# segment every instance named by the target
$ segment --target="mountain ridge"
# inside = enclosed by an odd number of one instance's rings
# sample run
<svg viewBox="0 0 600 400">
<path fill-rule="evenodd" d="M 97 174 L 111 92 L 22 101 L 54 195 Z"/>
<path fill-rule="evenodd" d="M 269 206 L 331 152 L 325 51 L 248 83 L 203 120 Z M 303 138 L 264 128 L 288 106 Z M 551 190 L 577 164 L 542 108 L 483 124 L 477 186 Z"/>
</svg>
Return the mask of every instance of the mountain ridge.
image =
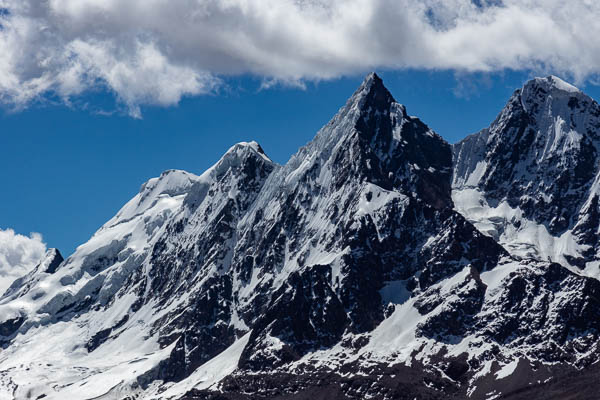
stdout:
<svg viewBox="0 0 600 400">
<path fill-rule="evenodd" d="M 564 260 L 547 259 L 505 233 L 514 221 L 539 230 L 533 210 L 517 208 L 525 204 L 503 184 L 512 167 L 542 153 L 508 152 L 511 142 L 534 135 L 540 106 L 525 109 L 518 90 L 490 128 L 452 146 L 396 101 L 375 73 L 369 75 L 336 115 L 284 165 L 274 164 L 255 141 L 233 145 L 218 162 L 201 175 L 171 169 L 143 184 L 138 194 L 71 256 L 57 266 L 24 278 L 17 290 L 0 297 L 0 392 L 16 397 L 77 398 L 249 398 L 298 398 L 317 396 L 332 398 L 487 398 L 517 390 L 537 380 L 570 373 L 592 364 L 597 355 L 600 281 Z M 555 89 L 568 94 L 567 107 L 576 125 L 594 129 L 595 102 L 584 105 L 584 96 L 551 77 L 529 83 L 546 91 L 544 102 Z M 505 201 L 513 209 L 499 219 L 469 207 L 473 199 L 493 206 Z M 593 207 L 589 206 L 588 219 L 579 219 L 580 238 L 593 237 Z M 504 167 L 501 179 L 475 171 L 481 161 Z"/>
</svg>

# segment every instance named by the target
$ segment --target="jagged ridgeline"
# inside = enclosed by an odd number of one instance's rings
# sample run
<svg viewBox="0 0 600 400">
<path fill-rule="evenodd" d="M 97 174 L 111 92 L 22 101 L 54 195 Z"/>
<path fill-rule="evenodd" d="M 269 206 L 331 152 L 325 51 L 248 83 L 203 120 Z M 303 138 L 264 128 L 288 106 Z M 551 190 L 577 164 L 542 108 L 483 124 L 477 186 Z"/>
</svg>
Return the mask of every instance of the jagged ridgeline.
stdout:
<svg viewBox="0 0 600 400">
<path fill-rule="evenodd" d="M 0 299 L 0 397 L 60 399 L 366 399 L 531 398 L 533 393 L 549 399 L 577 385 L 590 389 L 597 352 L 600 318 L 600 292 L 598 250 L 598 145 L 600 106 L 580 91 L 554 77 L 532 80 L 514 94 L 491 127 L 452 146 L 396 102 L 377 75 L 371 73 L 330 122 L 284 166 L 273 163 L 256 142 L 236 144 L 202 176 L 172 169 L 143 184 L 139 193 L 65 261 L 55 249 L 30 273 L 16 281 Z"/>
</svg>

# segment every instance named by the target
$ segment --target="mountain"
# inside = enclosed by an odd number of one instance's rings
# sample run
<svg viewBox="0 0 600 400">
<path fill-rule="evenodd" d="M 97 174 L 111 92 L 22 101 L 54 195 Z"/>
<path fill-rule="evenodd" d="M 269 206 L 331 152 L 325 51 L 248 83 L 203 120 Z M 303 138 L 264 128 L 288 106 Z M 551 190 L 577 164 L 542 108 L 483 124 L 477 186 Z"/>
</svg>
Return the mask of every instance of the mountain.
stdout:
<svg viewBox="0 0 600 400">
<path fill-rule="evenodd" d="M 16 281 L 0 300 L 0 397 L 59 399 L 230 399 L 379 398 L 384 399 L 511 398 L 541 382 L 588 381 L 580 372 L 596 365 L 600 315 L 600 282 L 584 268 L 573 267 L 566 258 L 548 258 L 534 247 L 523 248 L 492 210 L 519 210 L 518 218 L 526 229 L 545 227 L 550 236 L 566 228 L 573 241 L 593 238 L 597 226 L 588 218 L 570 228 L 551 216 L 562 204 L 559 200 L 545 211 L 519 204 L 513 186 L 544 199 L 542 189 L 557 190 L 550 180 L 567 174 L 563 192 L 586 204 L 584 183 L 570 178 L 581 161 L 568 140 L 585 135 L 553 129 L 556 140 L 545 138 L 547 126 L 563 127 L 571 97 L 578 99 L 577 114 L 568 122 L 594 130 L 593 101 L 556 78 L 532 81 L 515 94 L 492 127 L 452 147 L 394 99 L 378 76 L 371 73 L 331 121 L 284 165 L 274 164 L 256 142 L 236 144 L 212 167 L 200 176 L 173 169 L 143 184 L 138 194 L 66 260 L 52 250 L 36 270 Z M 536 140 L 522 139 L 532 130 L 540 143 L 559 143 L 544 150 L 545 168 L 519 170 L 528 157 L 538 157 Z M 545 174 L 546 183 L 533 188 L 525 183 L 532 172 Z"/>
<path fill-rule="evenodd" d="M 514 254 L 522 257 L 560 263 L 575 272 L 594 277 L 600 276 L 598 229 L 600 220 L 598 197 L 600 193 L 600 166 L 598 162 L 600 147 L 600 105 L 584 93 L 556 77 L 532 79 L 513 94 L 505 107 L 490 127 L 465 139 L 454 146 L 455 171 L 453 181 L 454 193 L 453 197 L 458 209 L 483 232 L 493 237 Z"/>
</svg>

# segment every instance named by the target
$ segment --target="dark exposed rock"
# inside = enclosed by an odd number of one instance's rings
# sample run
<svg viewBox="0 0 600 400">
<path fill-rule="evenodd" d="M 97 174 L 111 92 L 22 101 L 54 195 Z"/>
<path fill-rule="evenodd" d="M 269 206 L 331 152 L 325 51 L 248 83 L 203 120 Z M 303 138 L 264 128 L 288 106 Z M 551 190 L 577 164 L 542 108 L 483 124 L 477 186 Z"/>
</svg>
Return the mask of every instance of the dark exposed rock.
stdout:
<svg viewBox="0 0 600 400">
<path fill-rule="evenodd" d="M 23 323 L 26 319 L 24 315 L 20 315 L 4 320 L 0 325 L 0 336 L 9 337 L 15 333 Z"/>
<path fill-rule="evenodd" d="M 249 342 L 241 356 L 239 363 L 240 367 L 254 370 L 269 369 L 298 359 L 308 352 L 324 347 L 331 347 L 339 341 L 349 323 L 344 307 L 330 286 L 331 278 L 331 269 L 326 266 L 317 265 L 302 273 L 296 272 L 288 277 L 286 284 L 273 293 L 272 299 L 263 315 L 254 323 Z M 280 349 L 264 348 L 264 342 L 268 343 L 269 337 L 276 337 L 283 342 Z M 315 303 L 314 298 L 320 299 Z"/>
</svg>

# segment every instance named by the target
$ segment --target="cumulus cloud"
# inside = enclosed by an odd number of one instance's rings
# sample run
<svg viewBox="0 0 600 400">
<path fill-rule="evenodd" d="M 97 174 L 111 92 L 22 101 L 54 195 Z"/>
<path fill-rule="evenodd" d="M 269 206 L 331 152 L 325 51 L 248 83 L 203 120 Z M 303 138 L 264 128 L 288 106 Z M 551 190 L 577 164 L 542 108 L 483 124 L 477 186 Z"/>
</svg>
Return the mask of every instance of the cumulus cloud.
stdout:
<svg viewBox="0 0 600 400">
<path fill-rule="evenodd" d="M 594 39 L 600 35 L 600 3 L 593 0 L 362 0 L 0 0 L 0 100 L 18 107 L 51 94 L 67 101 L 92 88 L 103 87 L 113 92 L 134 117 L 140 115 L 140 104 L 173 105 L 183 97 L 214 92 L 228 75 L 249 74 L 263 78 L 266 87 L 278 82 L 301 86 L 304 81 L 326 79 L 382 68 L 389 69 L 417 68 L 430 69 L 451 69 L 462 72 L 523 69 L 562 74 L 578 81 L 597 76 L 600 68 L 600 42 Z"/>
<path fill-rule="evenodd" d="M 37 233 L 33 233 L 28 236 L 17 234 L 12 229 L 0 230 L 0 295 L 6 290 L 15 279 L 25 274 L 35 267 L 40 262 L 46 251 L 46 246 L 43 241 L 41 235 Z"/>
</svg>

